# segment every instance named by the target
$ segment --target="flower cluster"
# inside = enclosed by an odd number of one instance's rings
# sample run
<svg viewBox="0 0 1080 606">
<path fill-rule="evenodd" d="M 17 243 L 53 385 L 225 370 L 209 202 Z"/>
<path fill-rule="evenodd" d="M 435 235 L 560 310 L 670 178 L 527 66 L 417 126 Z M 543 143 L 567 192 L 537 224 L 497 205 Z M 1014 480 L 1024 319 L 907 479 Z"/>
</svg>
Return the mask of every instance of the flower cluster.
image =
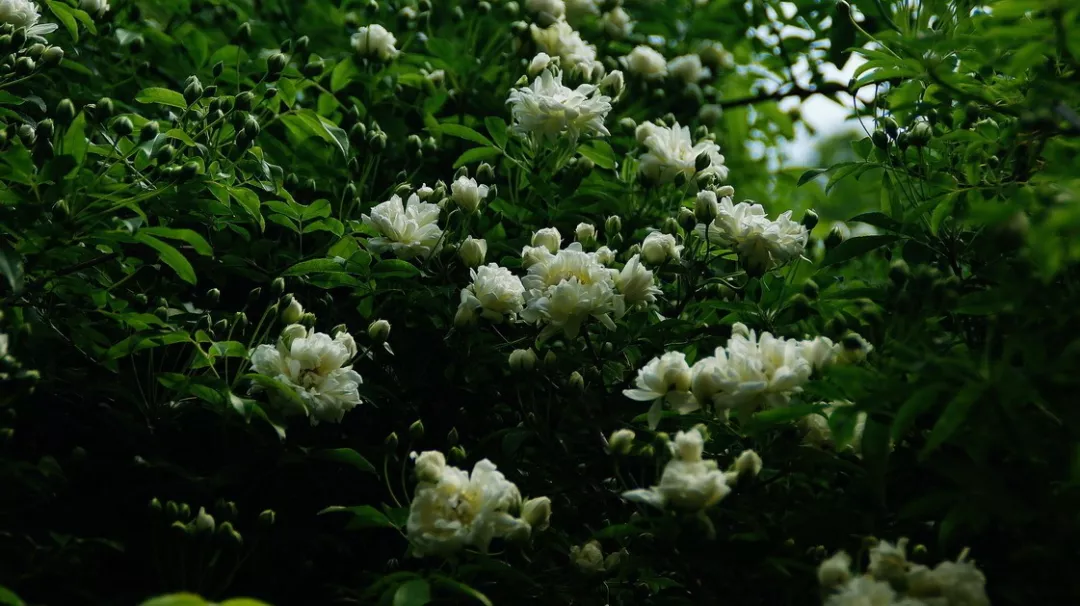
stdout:
<svg viewBox="0 0 1080 606">
<path fill-rule="evenodd" d="M 854 576 L 850 568 L 852 561 L 850 556 L 842 551 L 821 563 L 818 570 L 819 581 L 823 588 L 831 593 L 825 602 L 826 606 L 896 605 L 917 606 L 989 606 L 990 602 L 985 591 L 986 578 L 972 561 L 967 560 L 966 548 L 955 561 L 943 561 L 933 568 L 907 561 L 906 553 L 907 538 L 902 538 L 895 544 L 883 541 L 869 550 L 869 563 L 864 575 Z"/>
<path fill-rule="evenodd" d="M 543 498 L 523 502 L 518 488 L 501 473 L 491 461 L 484 459 L 476 463 L 471 473 L 446 464 L 445 456 L 439 451 L 427 451 L 419 455 L 413 454 L 416 465 L 415 471 L 418 482 L 408 516 L 406 527 L 413 554 L 419 557 L 430 555 L 448 556 L 469 545 L 486 552 L 493 539 L 500 538 L 515 539 L 528 537 L 534 528 L 540 530 L 547 526 L 550 515 L 550 500 Z M 521 511 L 521 517 L 513 515 Z"/>
<path fill-rule="evenodd" d="M 712 207 L 711 215 L 716 217 L 710 224 L 699 224 L 695 231 L 702 237 L 736 251 L 750 275 L 760 275 L 799 256 L 805 248 L 809 238 L 808 229 L 791 219 L 791 211 L 786 211 L 774 220 L 769 220 L 762 205 L 745 202 L 733 204 L 731 198 L 726 196 L 718 200 L 715 192 L 704 190 L 698 194 L 698 204 Z"/>
<path fill-rule="evenodd" d="M 560 59 L 561 65 L 572 73 L 580 75 L 590 80 L 602 76 L 604 72 L 604 65 L 597 60 L 597 52 L 596 47 L 585 42 L 578 33 L 564 20 L 560 20 L 545 28 L 540 28 L 534 24 L 530 26 L 532 39 L 541 50 L 549 55 Z"/>
<path fill-rule="evenodd" d="M 298 397 L 304 408 L 297 410 L 287 395 L 274 391 L 270 392 L 270 401 L 279 407 L 284 414 L 303 414 L 309 416 L 313 426 L 322 421 L 338 423 L 347 412 L 361 403 L 358 388 L 363 378 L 347 364 L 357 353 L 356 342 L 349 333 L 342 331 L 333 337 L 293 323 L 284 329 L 275 345 L 262 344 L 250 352 L 252 366 L 256 373 L 269 377 Z"/>
<path fill-rule="evenodd" d="M 671 127 L 658 125 L 651 122 L 644 122 L 636 128 L 636 139 L 648 150 L 639 158 L 641 174 L 658 183 L 670 183 L 680 176 L 688 180 L 695 177 L 699 179 L 713 177 L 720 181 L 726 180 L 730 170 L 724 165 L 725 159 L 720 153 L 719 145 L 709 139 L 703 139 L 694 144 L 689 127 L 674 123 Z"/>
<path fill-rule="evenodd" d="M 612 107 L 611 98 L 601 93 L 598 86 L 584 83 L 573 90 L 562 83 L 562 73 L 556 69 L 545 68 L 530 86 L 512 90 L 508 98 L 516 132 L 542 139 L 554 140 L 565 135 L 574 140 L 583 135 L 599 135 L 606 136 L 610 134 L 603 122 Z"/>
<path fill-rule="evenodd" d="M 618 568 L 626 554 L 625 550 L 613 552 L 604 557 L 601 543 L 597 540 L 592 540 L 582 545 L 575 545 L 570 547 L 570 558 L 577 569 L 586 574 L 593 574 L 601 572 L 613 572 Z"/>
<path fill-rule="evenodd" d="M 498 324 L 505 319 L 513 321 L 523 309 L 525 289 L 521 280 L 507 269 L 493 263 L 470 270 L 473 282 L 461 291 L 459 307 L 454 322 L 460 326 L 473 324 L 479 316 Z"/>
<path fill-rule="evenodd" d="M 368 247 L 377 254 L 390 250 L 399 258 L 407 259 L 419 256 L 429 256 L 441 249 L 443 232 L 438 223 L 440 209 L 437 205 L 421 201 L 418 195 L 413 193 L 404 204 L 401 197 L 395 194 L 387 201 L 376 205 L 371 211 L 371 215 L 362 215 L 363 223 L 381 235 L 368 239 Z"/>
<path fill-rule="evenodd" d="M 729 494 L 731 490 L 730 484 L 736 483 L 740 475 L 757 475 L 761 469 L 761 458 L 752 451 L 747 451 L 738 457 L 731 470 L 726 472 L 720 470 L 716 461 L 703 459 L 704 435 L 695 427 L 687 432 L 678 432 L 674 441 L 669 444 L 672 456 L 663 470 L 659 484 L 648 489 L 637 489 L 623 493 L 623 498 L 663 509 L 667 508 L 688 512 L 700 512 L 713 506 Z"/>
<path fill-rule="evenodd" d="M 710 405 L 721 415 L 736 407 L 749 411 L 759 408 L 773 408 L 786 405 L 791 395 L 799 392 L 815 370 L 846 360 L 843 356 L 843 345 L 835 344 L 826 337 L 803 340 L 778 338 L 766 331 L 758 335 L 741 323 L 736 323 L 726 345 L 716 349 L 714 355 L 700 359 L 691 368 L 682 352 L 669 352 L 652 360 L 640 369 L 633 389 L 624 390 L 624 395 L 634 400 L 654 402 L 648 414 L 650 427 L 656 428 L 664 403 L 683 415 Z"/>
<path fill-rule="evenodd" d="M 594 254 L 586 253 L 579 242 L 574 242 L 563 249 L 552 252 L 548 247 L 527 247 L 522 256 L 532 254 L 536 259 L 528 268 L 528 272 L 521 281 L 525 289 L 526 308 L 521 316 L 528 322 L 547 324 L 541 334 L 541 339 L 561 330 L 570 338 L 576 337 L 584 321 L 591 317 L 595 318 L 612 331 L 615 326 L 610 314 L 621 316 L 626 308 L 623 298 L 617 295 L 613 271 L 603 266 Z"/>
</svg>

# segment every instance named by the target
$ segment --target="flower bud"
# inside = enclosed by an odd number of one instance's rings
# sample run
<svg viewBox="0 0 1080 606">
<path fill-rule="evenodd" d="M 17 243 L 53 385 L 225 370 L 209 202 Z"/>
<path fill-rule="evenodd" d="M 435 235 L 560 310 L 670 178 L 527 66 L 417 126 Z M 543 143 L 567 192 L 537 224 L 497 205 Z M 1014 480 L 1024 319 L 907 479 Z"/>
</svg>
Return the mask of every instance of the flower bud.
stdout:
<svg viewBox="0 0 1080 606">
<path fill-rule="evenodd" d="M 899 287 L 904 285 L 911 277 L 910 269 L 905 261 L 901 259 L 893 262 L 890 267 L 888 274 L 891 281 Z"/>
<path fill-rule="evenodd" d="M 129 135 L 133 132 L 133 125 L 130 119 L 125 116 L 118 118 L 113 125 L 114 132 L 121 137 L 125 137 Z"/>
<path fill-rule="evenodd" d="M 226 521 L 219 525 L 218 524 L 216 535 L 222 540 L 229 544 L 237 546 L 242 545 L 243 541 L 241 534 L 234 529 L 232 523 L 228 521 Z"/>
<path fill-rule="evenodd" d="M 617 215 L 612 215 L 606 218 L 604 229 L 605 227 L 605 235 L 609 238 L 621 232 L 622 226 L 621 218 Z"/>
<path fill-rule="evenodd" d="M 583 222 L 578 224 L 575 230 L 575 239 L 584 246 L 589 246 L 596 242 L 596 227 L 592 224 Z"/>
<path fill-rule="evenodd" d="M 844 232 L 838 227 L 834 227 L 826 238 L 825 241 L 825 246 L 827 250 L 833 249 L 845 240 Z"/>
<path fill-rule="evenodd" d="M 531 239 L 531 246 L 542 246 L 552 253 L 557 253 L 561 245 L 561 235 L 555 227 L 541 229 L 534 233 Z"/>
<path fill-rule="evenodd" d="M 159 133 L 159 124 L 155 121 L 150 121 L 145 124 L 140 131 L 140 142 L 144 143 L 151 141 L 157 137 Z"/>
<path fill-rule="evenodd" d="M 672 235 L 678 233 L 679 223 L 677 219 L 669 216 L 664 219 L 661 223 L 661 231 L 663 234 Z"/>
<path fill-rule="evenodd" d="M 45 66 L 54 66 L 60 64 L 64 56 L 64 51 L 61 47 L 53 46 L 45 50 L 42 56 L 42 61 Z"/>
<path fill-rule="evenodd" d="M 61 124 L 66 125 L 70 123 L 74 118 L 76 114 L 76 110 L 72 101 L 65 98 L 59 102 L 54 113 L 55 117 Z"/>
<path fill-rule="evenodd" d="M 550 523 L 551 509 L 551 500 L 547 497 L 540 497 L 526 500 L 522 506 L 521 518 L 535 531 L 542 531 L 548 528 Z"/>
<path fill-rule="evenodd" d="M 555 365 L 557 361 L 557 357 L 554 351 L 549 350 L 546 353 L 543 361 L 545 366 L 551 367 Z"/>
<path fill-rule="evenodd" d="M 459 441 L 459 435 L 458 431 L 456 427 L 452 427 L 447 436 L 447 445 L 452 446 L 457 445 Z"/>
<path fill-rule="evenodd" d="M 375 343 L 382 343 L 387 340 L 391 329 L 391 325 L 389 321 L 382 319 L 372 321 L 367 330 L 368 335 Z"/>
<path fill-rule="evenodd" d="M 213 517 L 204 510 L 206 509 L 201 506 L 195 520 L 195 529 L 197 533 L 202 534 L 212 533 L 215 528 L 215 522 Z"/>
<path fill-rule="evenodd" d="M 183 92 L 184 99 L 189 105 L 194 103 L 200 99 L 204 94 L 204 90 L 201 84 L 197 79 L 186 86 Z"/>
<path fill-rule="evenodd" d="M 535 368 L 537 361 L 537 356 L 535 352 L 531 349 L 517 349 L 510 353 L 508 360 L 511 370 L 518 372 L 527 372 L 531 371 Z"/>
<path fill-rule="evenodd" d="M 270 286 L 269 293 L 271 297 L 280 297 L 284 290 L 285 285 L 285 281 L 282 277 L 278 277 L 272 281 Z"/>
<path fill-rule="evenodd" d="M 266 509 L 259 514 L 258 519 L 258 523 L 261 527 L 266 528 L 273 526 L 276 521 L 276 514 L 274 510 L 270 509 Z"/>
<path fill-rule="evenodd" d="M 802 293 L 808 300 L 816 300 L 819 295 L 819 288 L 816 282 L 810 279 L 802 284 Z"/>
<path fill-rule="evenodd" d="M 698 222 L 696 216 L 695 212 L 690 209 L 685 207 L 681 207 L 678 212 L 678 216 L 677 221 L 679 226 L 683 228 L 686 232 L 692 231 Z"/>
<path fill-rule="evenodd" d="M 165 165 L 170 163 L 173 159 L 175 155 L 175 148 L 170 144 L 165 144 L 160 147 L 157 152 L 155 157 L 159 165 Z"/>
<path fill-rule="evenodd" d="M 481 183 L 492 183 L 495 179 L 495 175 L 493 167 L 488 162 L 482 162 L 477 169 L 476 176 L 476 180 Z"/>
<path fill-rule="evenodd" d="M 459 462 L 463 461 L 467 458 L 467 454 L 465 450 L 462 446 L 458 445 L 453 447 L 449 450 L 449 458 L 451 462 Z"/>
<path fill-rule="evenodd" d="M 390 450 L 395 450 L 399 443 L 399 438 L 396 432 L 392 432 L 384 439 L 384 445 Z"/>
<path fill-rule="evenodd" d="M 469 236 L 461 244 L 458 251 L 459 256 L 465 265 L 471 268 L 475 268 L 483 264 L 487 253 L 487 242 L 483 239 L 475 239 Z"/>
<path fill-rule="evenodd" d="M 697 222 L 707 225 L 711 224 L 719 212 L 719 208 L 716 194 L 711 192 L 703 191 L 698 194 L 695 202 L 693 214 Z"/>
<path fill-rule="evenodd" d="M 925 147 L 929 142 L 933 134 L 932 126 L 927 121 L 919 121 L 909 130 L 909 141 L 911 145 L 917 148 Z"/>
<path fill-rule="evenodd" d="M 568 385 L 573 391 L 582 392 L 585 388 L 585 383 L 582 375 L 577 371 L 573 371 L 568 380 Z"/>
<path fill-rule="evenodd" d="M 270 56 L 267 60 L 267 75 L 276 79 L 288 64 L 288 58 L 282 53 L 278 52 Z"/>
<path fill-rule="evenodd" d="M 424 434 L 424 426 L 421 420 L 418 420 L 411 424 L 408 430 L 411 441 L 418 441 L 423 438 Z"/>
<path fill-rule="evenodd" d="M 608 451 L 614 454 L 627 454 L 632 447 L 636 436 L 635 431 L 628 429 L 620 429 L 612 433 L 608 440 Z"/>
<path fill-rule="evenodd" d="M 283 302 L 281 309 L 281 320 L 287 324 L 294 324 L 299 323 L 304 314 L 304 310 L 301 304 L 291 295 L 286 295 L 287 304 Z"/>
<path fill-rule="evenodd" d="M 740 477 L 756 476 L 760 473 L 763 463 L 760 456 L 754 450 L 745 450 L 739 455 L 734 464 L 734 470 L 738 473 Z"/>
<path fill-rule="evenodd" d="M 148 507 L 153 515 L 159 515 L 163 513 L 163 508 L 162 504 L 158 498 L 155 497 L 150 500 Z"/>
</svg>

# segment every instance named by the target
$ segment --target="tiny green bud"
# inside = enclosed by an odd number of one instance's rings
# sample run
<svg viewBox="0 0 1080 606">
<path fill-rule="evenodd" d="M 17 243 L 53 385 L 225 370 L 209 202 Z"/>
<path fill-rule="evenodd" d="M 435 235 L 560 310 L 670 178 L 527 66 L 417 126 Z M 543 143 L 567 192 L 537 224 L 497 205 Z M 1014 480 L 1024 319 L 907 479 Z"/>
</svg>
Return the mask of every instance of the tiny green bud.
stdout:
<svg viewBox="0 0 1080 606">
<path fill-rule="evenodd" d="M 384 444 L 391 450 L 396 449 L 399 443 L 399 439 L 396 432 L 392 432 L 384 439 Z"/>
<path fill-rule="evenodd" d="M 170 163 L 173 159 L 175 155 L 175 148 L 170 144 L 166 144 L 161 146 L 156 154 L 156 158 L 159 165 L 164 165 Z"/>
<path fill-rule="evenodd" d="M 583 376 L 577 371 L 573 371 L 568 379 L 568 385 L 573 391 L 582 392 L 585 388 L 585 384 Z"/>
<path fill-rule="evenodd" d="M 889 278 L 898 286 L 902 286 L 911 278 L 911 273 L 907 263 L 903 260 L 897 260 L 892 263 L 889 269 Z"/>
<path fill-rule="evenodd" d="M 18 58 L 15 65 L 15 71 L 18 76 L 26 76 L 33 72 L 36 67 L 34 60 L 26 56 Z"/>
<path fill-rule="evenodd" d="M 140 132 L 140 142 L 150 142 L 158 136 L 160 127 L 156 121 L 150 121 L 143 126 Z"/>
<path fill-rule="evenodd" d="M 163 512 L 163 508 L 162 504 L 158 498 L 154 496 L 150 501 L 148 506 L 152 514 L 159 515 Z"/>
<path fill-rule="evenodd" d="M 54 66 L 60 64 L 64 56 L 64 51 L 61 47 L 53 46 L 45 50 L 42 56 L 42 61 L 45 66 Z"/>
<path fill-rule="evenodd" d="M 305 35 L 296 40 L 293 47 L 295 52 L 301 54 L 306 53 L 309 47 L 310 42 L 310 38 Z"/>
<path fill-rule="evenodd" d="M 125 116 L 122 116 L 114 122 L 113 129 L 116 134 L 121 137 L 125 137 L 129 135 L 133 132 L 133 126 L 131 120 Z"/>
<path fill-rule="evenodd" d="M 74 118 L 76 114 L 75 106 L 71 100 L 65 98 L 59 102 L 54 112 L 55 117 L 61 124 L 66 125 L 70 123 Z"/>
<path fill-rule="evenodd" d="M 184 88 L 183 95 L 185 100 L 189 105 L 194 103 L 200 99 L 204 94 L 204 90 L 201 84 L 197 81 L 194 81 Z"/>
<path fill-rule="evenodd" d="M 103 122 L 114 115 L 115 111 L 113 101 L 107 97 L 103 97 L 97 101 L 95 106 L 98 119 Z"/>
<path fill-rule="evenodd" d="M 447 446 L 454 446 L 458 444 L 459 440 L 459 435 L 455 426 L 448 432 L 447 439 Z"/>
<path fill-rule="evenodd" d="M 252 36 L 251 26 L 250 22 L 244 22 L 238 27 L 235 37 L 235 41 L 242 44 L 249 42 Z"/>
<path fill-rule="evenodd" d="M 880 149 L 885 150 L 889 144 L 889 136 L 882 130 L 876 130 L 872 133 L 871 137 L 873 144 Z"/>
<path fill-rule="evenodd" d="M 39 136 L 46 139 L 50 139 L 54 132 L 54 122 L 50 119 L 47 118 L 42 120 L 37 124 L 36 131 Z"/>
<path fill-rule="evenodd" d="M 617 215 L 610 215 L 605 221 L 605 233 L 609 238 L 621 232 L 622 225 L 621 218 Z"/>
<path fill-rule="evenodd" d="M 694 212 L 690 209 L 685 207 L 680 207 L 678 214 L 678 223 L 684 230 L 688 232 L 693 230 L 698 222 Z"/>
<path fill-rule="evenodd" d="M 418 420 L 411 424 L 408 431 L 411 441 L 418 441 L 422 439 L 424 435 L 424 426 L 421 420 Z"/>
<path fill-rule="evenodd" d="M 273 526 L 276 521 L 276 515 L 275 511 L 271 509 L 267 509 L 260 513 L 258 517 L 258 522 L 261 527 L 267 528 Z"/>
<path fill-rule="evenodd" d="M 449 454 L 449 458 L 451 462 L 459 462 L 463 461 L 467 458 L 467 454 L 464 448 L 460 445 L 457 445 L 450 448 Z"/>
<path fill-rule="evenodd" d="M 301 72 L 305 77 L 313 79 L 323 73 L 325 65 L 323 60 L 319 58 L 314 58 L 310 60 L 302 67 Z"/>
<path fill-rule="evenodd" d="M 270 286 L 269 293 L 271 297 L 280 297 L 284 291 L 285 283 L 284 279 L 282 277 L 278 277 L 272 281 Z"/>
<path fill-rule="evenodd" d="M 899 129 L 898 125 L 895 119 L 890 116 L 885 118 L 884 123 L 884 129 L 887 135 L 891 138 L 896 139 Z"/>
<path fill-rule="evenodd" d="M 219 61 L 215 63 L 212 69 L 212 73 L 214 78 L 218 78 L 222 75 L 224 68 L 224 61 Z"/>
<path fill-rule="evenodd" d="M 283 54 L 279 52 L 272 55 L 267 59 L 267 75 L 275 78 L 276 79 L 288 64 L 288 58 Z"/>
<path fill-rule="evenodd" d="M 368 328 L 368 335 L 375 343 L 382 343 L 387 340 L 391 329 L 391 324 L 387 321 L 383 319 L 372 321 Z"/>
<path fill-rule="evenodd" d="M 235 96 L 235 108 L 239 111 L 245 112 L 251 110 L 254 99 L 254 94 L 249 91 L 244 91 Z"/>
<path fill-rule="evenodd" d="M 909 136 L 910 142 L 914 147 L 919 148 L 925 147 L 929 142 L 933 135 L 933 130 L 929 123 L 925 121 L 919 121 L 910 129 Z"/>
<path fill-rule="evenodd" d="M 695 164 L 695 169 L 699 172 L 703 171 L 711 166 L 712 161 L 708 153 L 703 152 L 696 157 Z"/>
<path fill-rule="evenodd" d="M 803 217 L 801 223 L 808 231 L 812 231 L 817 225 L 819 221 L 819 218 L 817 214 L 814 210 L 810 209 L 805 212 Z"/>
<path fill-rule="evenodd" d="M 202 534 L 212 533 L 215 528 L 215 522 L 213 517 L 204 510 L 206 509 L 201 506 L 195 520 L 195 528 L 197 533 Z"/>
</svg>

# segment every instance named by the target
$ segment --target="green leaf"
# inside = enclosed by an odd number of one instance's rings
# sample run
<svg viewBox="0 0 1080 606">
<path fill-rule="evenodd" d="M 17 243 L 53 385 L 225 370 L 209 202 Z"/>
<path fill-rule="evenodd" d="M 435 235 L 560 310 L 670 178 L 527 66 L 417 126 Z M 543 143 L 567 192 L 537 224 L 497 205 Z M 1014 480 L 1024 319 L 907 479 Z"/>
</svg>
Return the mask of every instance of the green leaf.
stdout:
<svg viewBox="0 0 1080 606">
<path fill-rule="evenodd" d="M 346 58 L 339 62 L 334 68 L 331 75 L 331 91 L 335 93 L 347 87 L 360 72 L 351 58 Z"/>
<path fill-rule="evenodd" d="M 61 2 L 54 0 L 47 0 L 47 4 L 51 11 L 64 26 L 68 31 L 75 43 L 79 41 L 78 25 L 76 21 L 73 8 Z"/>
<path fill-rule="evenodd" d="M 474 599 L 484 606 L 494 606 L 489 598 L 482 593 L 470 586 L 438 573 L 434 573 L 431 577 L 435 583 L 436 587 L 444 588 L 465 595 Z"/>
<path fill-rule="evenodd" d="M 184 131 L 176 128 L 168 130 L 165 134 L 166 137 L 176 139 L 184 143 L 189 146 L 196 147 L 196 142 Z"/>
<path fill-rule="evenodd" d="M 182 94 L 178 92 L 165 88 L 157 87 L 150 87 L 142 90 L 136 95 L 135 100 L 141 103 L 149 104 L 154 103 L 175 107 L 182 109 L 186 109 L 188 105 Z"/>
<path fill-rule="evenodd" d="M 394 524 L 386 515 L 373 507 L 368 505 L 346 507 L 342 506 L 330 506 L 318 512 L 318 515 L 341 512 L 349 513 L 352 517 L 346 526 L 346 530 L 358 530 L 368 528 L 393 528 Z"/>
<path fill-rule="evenodd" d="M 197 282 L 195 271 L 190 263 L 176 248 L 162 241 L 143 231 L 139 231 L 134 236 L 135 240 L 152 248 L 158 252 L 158 258 L 176 272 L 181 279 L 192 284 Z"/>
<path fill-rule="evenodd" d="M 850 219 L 849 222 L 859 222 L 868 224 L 873 226 L 891 231 L 898 232 L 903 231 L 903 224 L 892 218 L 882 212 L 873 211 L 860 214 Z"/>
<path fill-rule="evenodd" d="M 393 606 L 424 606 L 431 601 L 430 588 L 426 580 L 420 579 L 413 579 L 399 586 L 394 595 L 393 602 Z"/>
<path fill-rule="evenodd" d="M 14 593 L 5 587 L 0 586 L 0 605 L 5 606 L 24 606 L 25 602 Z"/>
<path fill-rule="evenodd" d="M 313 202 L 309 205 L 303 208 L 301 219 L 306 222 L 319 218 L 329 217 L 331 213 L 331 207 L 328 199 L 320 199 Z"/>
<path fill-rule="evenodd" d="M 891 176 L 887 173 L 883 173 L 881 194 L 879 207 L 882 213 L 886 213 L 891 217 L 898 221 L 903 219 L 903 210 L 900 199 L 895 190 Z"/>
<path fill-rule="evenodd" d="M 967 384 L 953 399 L 946 407 L 944 411 L 935 424 L 919 457 L 924 460 L 950 438 L 963 424 L 974 406 L 982 396 L 986 388 L 985 384 L 972 382 Z"/>
<path fill-rule="evenodd" d="M 274 392 L 281 398 L 278 404 L 287 404 L 290 408 L 284 412 L 306 415 L 308 411 L 307 406 L 297 393 L 289 386 L 269 376 L 254 373 L 250 373 L 242 376 L 242 378 L 249 380 L 261 387 Z"/>
<path fill-rule="evenodd" d="M 213 252 L 211 246 L 201 235 L 194 231 L 189 229 L 178 229 L 162 227 L 145 227 L 140 230 L 140 233 L 145 233 L 162 238 L 180 240 L 189 244 L 199 254 L 203 256 L 212 256 Z"/>
<path fill-rule="evenodd" d="M 800 187 L 806 183 L 811 181 L 830 170 L 829 168 L 816 168 L 808 170 L 801 175 L 797 183 L 797 187 Z"/>
<path fill-rule="evenodd" d="M 493 147 L 480 147 L 467 150 L 461 154 L 453 164 L 453 168 L 459 168 L 464 165 L 496 157 L 503 153 L 500 149 Z"/>
<path fill-rule="evenodd" d="M 210 606 L 205 600 L 196 594 L 186 593 L 179 593 L 160 596 L 143 602 L 140 606 Z"/>
<path fill-rule="evenodd" d="M 889 235 L 874 235 L 849 238 L 838 245 L 827 253 L 821 267 L 837 264 L 867 253 L 878 248 L 892 243 L 898 240 L 901 236 Z"/>
<path fill-rule="evenodd" d="M 258 194 L 251 190 L 241 187 L 228 186 L 228 191 L 247 213 L 251 217 L 259 224 L 260 230 L 265 229 L 265 222 L 260 210 L 261 203 Z"/>
<path fill-rule="evenodd" d="M 865 422 L 860 445 L 860 452 L 872 483 L 878 495 L 879 499 L 884 497 L 884 479 L 887 471 L 890 452 L 890 427 L 869 417 Z"/>
<path fill-rule="evenodd" d="M 488 116 L 484 121 L 486 127 L 492 138 L 499 148 L 505 148 L 508 141 L 508 128 L 506 122 L 497 116 Z"/>
<path fill-rule="evenodd" d="M 300 276 L 315 273 L 339 273 L 346 272 L 345 260 L 339 257 L 327 258 L 313 259 L 297 263 L 282 273 L 282 276 Z"/>
<path fill-rule="evenodd" d="M 798 404 L 789 406 L 760 411 L 753 416 L 753 421 L 754 425 L 770 426 L 788 423 L 797 420 L 821 410 L 823 406 L 819 404 Z"/>
<path fill-rule="evenodd" d="M 439 125 L 439 131 L 444 134 L 475 142 L 488 147 L 494 147 L 494 143 L 484 136 L 471 128 L 459 124 L 449 123 Z"/>
<path fill-rule="evenodd" d="M 930 227 L 932 235 L 937 236 L 945 219 L 951 216 L 955 204 L 957 200 L 958 194 L 954 193 L 947 196 L 936 205 L 931 216 Z"/>
<path fill-rule="evenodd" d="M 616 167 L 617 163 L 614 152 L 611 147 L 607 142 L 600 140 L 594 140 L 580 145 L 577 150 L 581 155 L 593 161 L 596 166 L 605 169 L 612 170 Z"/>
<path fill-rule="evenodd" d="M 891 431 L 891 438 L 895 441 L 899 441 L 904 437 L 920 415 L 932 408 L 936 402 L 936 397 L 941 388 L 936 385 L 930 385 L 921 388 L 912 393 L 897 412 L 893 420 Z"/>
<path fill-rule="evenodd" d="M 413 265 L 403 260 L 395 259 L 390 259 L 377 262 L 372 269 L 372 276 L 376 278 L 410 278 L 421 274 L 420 270 Z"/>
<path fill-rule="evenodd" d="M 89 147 L 89 142 L 86 136 L 86 117 L 84 112 L 80 112 L 68 127 L 65 133 L 63 141 L 63 149 L 64 153 L 72 155 L 76 162 L 77 167 L 83 163 Z"/>
<path fill-rule="evenodd" d="M 375 467 L 365 458 L 353 449 L 349 448 L 338 448 L 318 451 L 314 456 L 317 458 L 343 463 L 351 466 L 361 471 L 372 473 L 376 473 Z"/>
<path fill-rule="evenodd" d="M 220 603 L 220 606 L 270 606 L 268 603 L 258 600 L 250 598 L 233 598 Z"/>
</svg>

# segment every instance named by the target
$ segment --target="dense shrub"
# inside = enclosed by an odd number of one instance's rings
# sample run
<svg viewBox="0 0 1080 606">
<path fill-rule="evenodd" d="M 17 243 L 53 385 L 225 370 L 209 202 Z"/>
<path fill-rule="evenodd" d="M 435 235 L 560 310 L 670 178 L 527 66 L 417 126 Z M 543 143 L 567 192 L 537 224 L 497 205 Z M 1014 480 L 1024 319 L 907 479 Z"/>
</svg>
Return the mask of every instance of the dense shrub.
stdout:
<svg viewBox="0 0 1080 606">
<path fill-rule="evenodd" d="M 1080 364 L 1080 7 L 1065 0 L 633 1 L 0 0 L 0 429 L 0 602 L 55 604 L 199 604 L 245 594 L 273 604 L 379 603 L 698 604 L 1067 604 L 1080 592 L 1066 568 L 1080 540 L 1080 417 L 1075 406 Z M 798 101 L 829 97 L 859 119 L 857 135 L 820 142 L 818 166 L 793 166 L 784 150 L 807 126 Z"/>
</svg>

